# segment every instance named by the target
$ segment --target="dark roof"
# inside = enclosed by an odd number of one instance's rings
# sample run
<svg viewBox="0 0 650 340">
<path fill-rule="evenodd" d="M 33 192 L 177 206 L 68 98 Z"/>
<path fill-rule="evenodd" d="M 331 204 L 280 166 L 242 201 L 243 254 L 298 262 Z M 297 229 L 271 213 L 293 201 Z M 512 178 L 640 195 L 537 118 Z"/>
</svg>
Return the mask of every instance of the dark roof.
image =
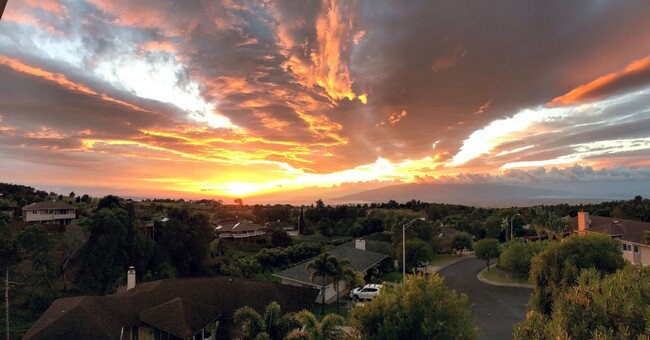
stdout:
<svg viewBox="0 0 650 340">
<path fill-rule="evenodd" d="M 650 222 L 636 221 L 610 217 L 594 216 L 590 215 L 589 218 L 591 222 L 587 231 L 600 233 L 619 238 L 622 240 L 641 244 L 645 244 L 644 239 L 644 230 L 650 230 Z M 578 229 L 578 218 L 574 217 L 572 220 L 572 227 L 576 232 Z"/>
<path fill-rule="evenodd" d="M 210 320 L 200 326 L 196 326 L 216 313 L 221 314 L 223 318 L 231 318 L 235 310 L 244 306 L 249 306 L 261 313 L 269 302 L 276 301 L 281 305 L 283 312 L 295 312 L 305 309 L 310 309 L 318 293 L 318 290 L 266 282 L 246 280 L 242 278 L 216 277 L 214 278 L 173 279 L 141 283 L 129 291 L 109 296 L 85 296 L 57 299 L 25 335 L 24 339 L 72 339 L 76 338 L 115 339 L 119 338 L 122 326 L 135 326 L 145 322 L 157 327 L 165 324 L 174 325 L 170 332 L 205 326 Z M 176 304 L 186 309 L 182 314 L 162 313 L 153 316 L 151 312 L 156 310 L 163 311 Z M 185 319 L 178 319 L 179 315 L 183 315 Z M 180 297 L 183 301 L 173 302 Z M 174 323 L 181 320 L 181 324 Z M 207 318 L 203 313 L 209 314 Z M 139 318 L 144 317 L 147 321 Z"/>
<path fill-rule="evenodd" d="M 140 320 L 157 328 L 185 339 L 189 338 L 198 332 L 209 323 L 214 321 L 218 318 L 220 314 L 215 306 L 180 298 L 176 298 L 153 308 L 144 311 L 139 314 Z"/>
<path fill-rule="evenodd" d="M 75 207 L 67 203 L 60 201 L 43 201 L 45 202 L 33 203 L 22 208 L 22 210 L 30 210 L 61 209 L 76 209 Z"/>
<path fill-rule="evenodd" d="M 389 256 L 393 256 L 391 255 L 394 254 L 394 250 L 390 242 L 379 241 L 375 240 L 370 240 L 364 239 L 365 243 L 365 249 L 372 252 L 379 253 Z M 356 246 L 356 239 L 351 241 L 343 244 L 344 246 L 355 248 Z"/>
<path fill-rule="evenodd" d="M 387 255 L 369 251 L 358 249 L 344 245 L 341 245 L 327 252 L 328 253 L 335 256 L 340 259 L 346 258 L 350 261 L 350 265 L 355 271 L 364 272 L 383 260 L 388 257 Z M 272 275 L 282 278 L 284 278 L 318 287 L 322 287 L 317 283 L 313 283 L 309 281 L 310 275 L 306 268 L 307 263 L 312 260 L 310 259 L 294 266 L 276 273 Z"/>
<path fill-rule="evenodd" d="M 265 227 L 261 225 L 257 224 L 245 219 L 233 220 L 230 219 L 225 221 L 219 221 L 215 223 L 215 229 L 217 233 L 228 232 L 239 232 L 256 230 L 265 229 Z"/>
</svg>

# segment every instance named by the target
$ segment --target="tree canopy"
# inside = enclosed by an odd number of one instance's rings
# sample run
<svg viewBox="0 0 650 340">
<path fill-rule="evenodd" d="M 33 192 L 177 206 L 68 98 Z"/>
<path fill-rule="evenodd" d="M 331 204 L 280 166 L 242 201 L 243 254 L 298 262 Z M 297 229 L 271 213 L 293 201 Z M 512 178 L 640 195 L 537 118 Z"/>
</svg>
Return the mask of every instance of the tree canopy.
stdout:
<svg viewBox="0 0 650 340">
<path fill-rule="evenodd" d="M 633 339 L 647 337 L 650 332 L 650 267 L 636 267 L 629 265 L 624 269 L 603 277 L 600 272 L 593 268 L 583 270 L 577 279 L 575 286 L 565 290 L 562 299 L 558 299 L 553 306 L 552 312 L 548 316 L 536 311 L 530 311 L 527 315 L 525 320 L 515 326 L 514 339 Z"/>
<path fill-rule="evenodd" d="M 530 279 L 534 287 L 531 303 L 532 309 L 547 315 L 551 312 L 554 300 L 567 287 L 575 285 L 577 277 L 582 269 L 593 268 L 603 274 L 613 273 L 625 265 L 619 241 L 602 234 L 588 234 L 583 236 L 572 236 L 561 242 L 553 242 L 549 244 L 548 248 L 533 259 L 531 265 Z"/>
<path fill-rule="evenodd" d="M 445 286 L 442 278 L 437 275 L 426 276 L 411 276 L 406 282 L 393 287 L 388 287 L 380 294 L 371 301 L 352 310 L 352 322 L 359 330 L 363 338 L 378 339 L 476 339 L 478 335 L 478 330 L 473 321 L 469 306 L 469 299 L 465 294 L 458 295 Z"/>
<path fill-rule="evenodd" d="M 489 261 L 494 258 L 498 257 L 500 253 L 500 245 L 497 239 L 483 239 L 476 242 L 474 246 L 475 255 L 476 257 L 485 261 L 487 269 L 489 270 Z"/>
</svg>

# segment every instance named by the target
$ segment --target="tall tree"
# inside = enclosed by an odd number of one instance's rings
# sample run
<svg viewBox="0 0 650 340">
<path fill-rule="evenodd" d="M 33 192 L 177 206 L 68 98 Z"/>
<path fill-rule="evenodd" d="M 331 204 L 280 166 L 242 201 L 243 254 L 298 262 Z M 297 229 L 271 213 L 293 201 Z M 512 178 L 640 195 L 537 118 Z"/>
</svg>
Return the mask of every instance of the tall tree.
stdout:
<svg viewBox="0 0 650 340">
<path fill-rule="evenodd" d="M 57 293 L 52 285 L 50 278 L 50 274 L 52 270 L 53 264 L 52 256 L 51 252 L 54 246 L 54 242 L 50 237 L 45 229 L 40 225 L 33 225 L 25 228 L 18 236 L 17 241 L 25 253 L 26 258 L 29 259 L 33 268 L 42 272 L 42 282 L 46 284 L 53 296 L 56 297 Z"/>
<path fill-rule="evenodd" d="M 84 290 L 95 293 L 105 294 L 114 288 L 115 284 L 124 276 L 129 265 L 128 256 L 128 242 L 127 244 L 129 218 L 127 213 L 123 209 L 115 208 L 104 208 L 93 213 L 87 220 L 87 225 L 90 231 L 90 237 L 83 250 L 79 284 Z"/>
<path fill-rule="evenodd" d="M 9 301 L 10 273 L 11 268 L 18 263 L 19 259 L 18 254 L 19 247 L 11 231 L 9 224 L 7 223 L 5 215 L 0 214 L 0 268 L 4 273 L 4 293 L 5 315 L 5 323 L 6 339 L 10 340 L 10 305 Z"/>
<path fill-rule="evenodd" d="M 452 249 L 453 249 L 459 252 L 459 256 L 462 256 L 462 253 L 464 249 L 472 250 L 472 236 L 465 232 L 461 232 L 457 234 L 453 237 L 452 244 Z"/>
<path fill-rule="evenodd" d="M 445 286 L 442 278 L 438 274 L 427 277 L 423 276 L 415 276 L 400 284 L 385 290 L 371 301 L 361 307 L 352 309 L 352 324 L 358 328 L 362 338 L 369 339 L 477 339 L 478 331 L 474 324 L 469 305 L 469 299 L 465 294 L 458 295 Z"/>
<path fill-rule="evenodd" d="M 336 265 L 338 262 L 335 256 L 328 253 L 323 253 L 306 264 L 307 271 L 310 272 L 310 282 L 314 282 L 319 276 L 321 279 L 321 294 L 322 298 L 321 311 L 321 316 L 324 312 L 326 284 L 336 273 Z"/>
<path fill-rule="evenodd" d="M 334 265 L 334 273 L 332 274 L 332 278 L 334 286 L 336 293 L 336 299 L 337 313 L 341 314 L 340 313 L 340 302 L 339 298 L 340 292 L 340 286 L 341 282 L 344 282 L 345 287 L 349 287 L 351 285 L 356 283 L 360 285 L 363 284 L 363 278 L 360 273 L 356 272 L 350 265 L 350 261 L 345 258 L 341 259 L 335 258 Z"/>
<path fill-rule="evenodd" d="M 207 261 L 209 256 L 209 246 L 214 237 L 207 215 L 200 213 L 193 214 L 186 208 L 174 208 L 168 213 L 169 220 L 160 225 L 160 235 L 159 243 L 161 247 L 166 253 L 169 260 L 176 269 L 178 274 L 184 277 L 201 275 L 205 273 Z"/>
<path fill-rule="evenodd" d="M 567 238 L 562 242 L 553 242 L 549 244 L 548 248 L 533 258 L 531 265 L 530 280 L 534 287 L 530 303 L 533 309 L 546 315 L 550 314 L 554 302 L 566 288 L 575 285 L 575 280 L 582 269 L 593 268 L 603 274 L 613 273 L 625 265 L 619 241 L 602 234 L 589 234 L 582 236 L 572 236 Z"/>
<path fill-rule="evenodd" d="M 475 256 L 480 259 L 484 260 L 486 264 L 486 267 L 489 271 L 489 264 L 490 260 L 494 258 L 498 258 L 500 253 L 500 245 L 497 239 L 483 239 L 476 242 L 474 246 Z"/>
<path fill-rule="evenodd" d="M 305 224 L 303 207 L 301 204 L 300 213 L 298 226 L 299 230 L 299 234 L 302 235 L 304 234 Z"/>
</svg>

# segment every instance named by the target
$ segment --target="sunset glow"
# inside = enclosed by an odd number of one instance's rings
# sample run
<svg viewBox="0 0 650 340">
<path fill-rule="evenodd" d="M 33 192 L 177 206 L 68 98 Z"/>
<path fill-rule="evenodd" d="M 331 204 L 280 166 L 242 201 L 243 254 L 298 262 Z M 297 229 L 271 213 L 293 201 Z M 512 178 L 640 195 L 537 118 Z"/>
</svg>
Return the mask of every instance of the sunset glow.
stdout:
<svg viewBox="0 0 650 340">
<path fill-rule="evenodd" d="M 650 149 L 650 25 L 644 5 L 581 3 L 560 9 L 541 2 L 513 3 L 508 9 L 522 18 L 506 19 L 500 10 L 470 3 L 433 1 L 414 3 L 322 0 L 297 3 L 290 1 L 237 2 L 90 0 L 9 1 L 0 25 L 0 182 L 20 183 L 54 190 L 150 197 L 163 196 L 224 199 L 249 198 L 264 194 L 291 201 L 292 197 L 319 197 L 321 188 L 341 192 L 402 183 L 477 180 L 506 180 L 510 171 L 567 169 L 576 165 L 647 172 Z M 541 35 L 539 23 L 549 23 Z"/>
</svg>

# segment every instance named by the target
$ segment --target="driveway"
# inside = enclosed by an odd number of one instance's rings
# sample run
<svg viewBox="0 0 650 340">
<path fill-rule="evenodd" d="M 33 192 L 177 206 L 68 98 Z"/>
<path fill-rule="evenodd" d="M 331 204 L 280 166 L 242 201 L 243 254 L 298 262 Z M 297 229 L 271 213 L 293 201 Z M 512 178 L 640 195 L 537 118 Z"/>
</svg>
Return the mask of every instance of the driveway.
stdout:
<svg viewBox="0 0 650 340">
<path fill-rule="evenodd" d="M 447 286 L 459 293 L 464 293 L 469 296 L 471 308 L 476 322 L 479 328 L 479 339 L 491 340 L 496 339 L 512 339 L 513 325 L 523 319 L 527 310 L 526 305 L 532 290 L 528 288 L 517 288 L 494 286 L 480 282 L 476 277 L 479 271 L 485 268 L 485 262 L 473 257 L 448 266 L 437 272 L 444 277 Z"/>
</svg>

